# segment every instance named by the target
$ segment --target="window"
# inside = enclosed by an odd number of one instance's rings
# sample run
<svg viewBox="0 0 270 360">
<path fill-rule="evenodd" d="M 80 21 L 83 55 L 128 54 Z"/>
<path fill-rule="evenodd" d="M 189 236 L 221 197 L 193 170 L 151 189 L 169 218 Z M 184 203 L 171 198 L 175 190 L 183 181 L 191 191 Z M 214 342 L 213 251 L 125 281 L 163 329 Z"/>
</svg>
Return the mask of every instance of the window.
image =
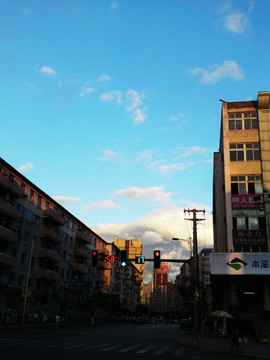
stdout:
<svg viewBox="0 0 270 360">
<path fill-rule="evenodd" d="M 258 143 L 249 143 L 247 144 L 230 144 L 230 161 L 251 161 L 260 160 L 260 144 Z"/>
<path fill-rule="evenodd" d="M 37 206 L 40 207 L 41 207 L 41 196 L 38 195 Z"/>
<path fill-rule="evenodd" d="M 258 175 L 251 175 L 249 176 L 232 176 L 231 179 L 231 194 L 263 194 L 262 177 Z"/>
<path fill-rule="evenodd" d="M 236 230 L 259 230 L 266 229 L 266 223 L 264 211 L 252 210 L 234 210 L 232 211 L 233 219 L 233 229 Z"/>
<path fill-rule="evenodd" d="M 24 233 L 24 242 L 28 243 L 29 237 L 29 233 L 30 232 L 26 231 Z"/>
<path fill-rule="evenodd" d="M 37 214 L 35 217 L 35 226 L 37 226 L 38 228 L 39 224 L 40 218 Z"/>
<path fill-rule="evenodd" d="M 228 114 L 229 122 L 229 130 L 243 130 L 258 129 L 258 119 L 256 111 L 255 113 L 251 112 L 253 113 L 230 113 Z"/>
<path fill-rule="evenodd" d="M 34 191 L 32 190 L 30 190 L 29 199 L 31 202 L 34 202 Z"/>
<path fill-rule="evenodd" d="M 24 216 L 23 215 L 23 206 L 19 204 L 18 207 L 20 213 L 20 217 Z"/>
<path fill-rule="evenodd" d="M 27 210 L 26 219 L 26 221 L 30 223 L 32 218 L 32 212 L 29 210 Z"/>
</svg>

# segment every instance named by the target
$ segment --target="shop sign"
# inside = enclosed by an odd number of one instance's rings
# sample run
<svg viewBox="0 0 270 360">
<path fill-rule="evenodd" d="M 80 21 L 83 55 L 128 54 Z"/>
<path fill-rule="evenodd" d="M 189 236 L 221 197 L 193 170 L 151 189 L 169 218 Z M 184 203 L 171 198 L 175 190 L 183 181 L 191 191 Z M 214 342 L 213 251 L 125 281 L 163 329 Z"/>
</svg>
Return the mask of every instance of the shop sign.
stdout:
<svg viewBox="0 0 270 360">
<path fill-rule="evenodd" d="M 248 194 L 240 194 L 242 195 L 236 194 L 232 194 L 231 197 L 231 201 L 232 209 L 257 209 L 260 207 L 264 207 L 263 202 L 263 196 L 261 193 L 260 195 L 256 194 L 252 195 Z M 256 200 L 253 199 L 255 198 Z"/>
<path fill-rule="evenodd" d="M 210 253 L 210 271 L 212 275 L 270 275 L 270 253 Z"/>
<path fill-rule="evenodd" d="M 236 245 L 261 245 L 265 245 L 267 237 L 266 230 L 233 230 L 233 244 Z"/>
</svg>

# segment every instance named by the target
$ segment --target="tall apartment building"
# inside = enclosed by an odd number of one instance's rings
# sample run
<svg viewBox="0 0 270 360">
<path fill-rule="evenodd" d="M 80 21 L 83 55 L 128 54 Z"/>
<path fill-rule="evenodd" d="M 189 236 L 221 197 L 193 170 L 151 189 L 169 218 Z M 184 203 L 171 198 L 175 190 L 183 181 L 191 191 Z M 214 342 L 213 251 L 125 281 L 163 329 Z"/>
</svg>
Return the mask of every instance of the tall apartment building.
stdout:
<svg viewBox="0 0 270 360">
<path fill-rule="evenodd" d="M 161 262 L 160 264 L 160 268 L 158 269 L 154 269 L 154 290 L 156 290 L 161 287 L 163 287 L 167 285 L 169 280 L 169 264 L 164 262 Z"/>
<path fill-rule="evenodd" d="M 8 312 L 12 322 L 15 322 L 22 313 L 24 300 L 22 296 L 22 291 L 28 283 L 31 296 L 27 302 L 27 312 L 38 311 L 40 315 L 46 311 L 48 316 L 54 316 L 56 311 L 61 311 L 66 313 L 70 310 L 76 308 L 76 304 L 81 304 L 90 300 L 94 291 L 102 291 L 104 284 L 108 286 L 108 282 L 104 273 L 107 269 L 100 268 L 96 269 L 92 267 L 91 250 L 98 246 L 100 250 L 105 250 L 106 242 L 88 227 L 1 158 L 0 159 L 0 312 L 3 320 Z"/>
<path fill-rule="evenodd" d="M 213 287 L 214 309 L 228 309 L 237 317 L 244 319 L 270 319 L 270 248 L 269 240 L 270 192 L 270 92 L 259 92 L 257 101 L 222 102 L 221 125 L 219 151 L 214 154 L 213 199 L 214 251 L 211 255 L 211 279 Z"/>
</svg>

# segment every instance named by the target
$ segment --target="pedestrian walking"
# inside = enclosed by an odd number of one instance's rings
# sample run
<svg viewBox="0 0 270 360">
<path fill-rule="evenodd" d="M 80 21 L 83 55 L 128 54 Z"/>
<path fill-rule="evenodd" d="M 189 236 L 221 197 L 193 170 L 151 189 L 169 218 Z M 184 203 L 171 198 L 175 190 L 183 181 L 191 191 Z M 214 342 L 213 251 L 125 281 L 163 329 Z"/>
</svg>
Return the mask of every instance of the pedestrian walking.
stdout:
<svg viewBox="0 0 270 360">
<path fill-rule="evenodd" d="M 60 327 L 60 322 L 61 318 L 59 314 L 57 314 L 55 319 L 56 323 L 56 329 L 59 329 Z"/>
<path fill-rule="evenodd" d="M 95 320 L 93 315 L 91 318 L 91 330 L 93 333 L 94 330 Z"/>
<path fill-rule="evenodd" d="M 235 327 L 233 327 L 231 334 L 231 345 L 230 349 L 233 350 L 235 346 L 236 350 L 240 349 L 239 348 L 239 332 L 237 328 Z"/>
</svg>

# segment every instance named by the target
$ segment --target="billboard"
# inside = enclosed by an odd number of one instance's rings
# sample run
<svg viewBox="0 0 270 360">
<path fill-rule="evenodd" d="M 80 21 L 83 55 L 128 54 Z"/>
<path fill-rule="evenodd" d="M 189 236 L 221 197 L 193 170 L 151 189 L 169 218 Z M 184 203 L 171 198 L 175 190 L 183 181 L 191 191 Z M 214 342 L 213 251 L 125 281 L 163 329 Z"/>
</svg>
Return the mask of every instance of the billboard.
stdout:
<svg viewBox="0 0 270 360">
<path fill-rule="evenodd" d="M 210 273 L 213 275 L 270 275 L 270 253 L 210 253 Z"/>
</svg>

